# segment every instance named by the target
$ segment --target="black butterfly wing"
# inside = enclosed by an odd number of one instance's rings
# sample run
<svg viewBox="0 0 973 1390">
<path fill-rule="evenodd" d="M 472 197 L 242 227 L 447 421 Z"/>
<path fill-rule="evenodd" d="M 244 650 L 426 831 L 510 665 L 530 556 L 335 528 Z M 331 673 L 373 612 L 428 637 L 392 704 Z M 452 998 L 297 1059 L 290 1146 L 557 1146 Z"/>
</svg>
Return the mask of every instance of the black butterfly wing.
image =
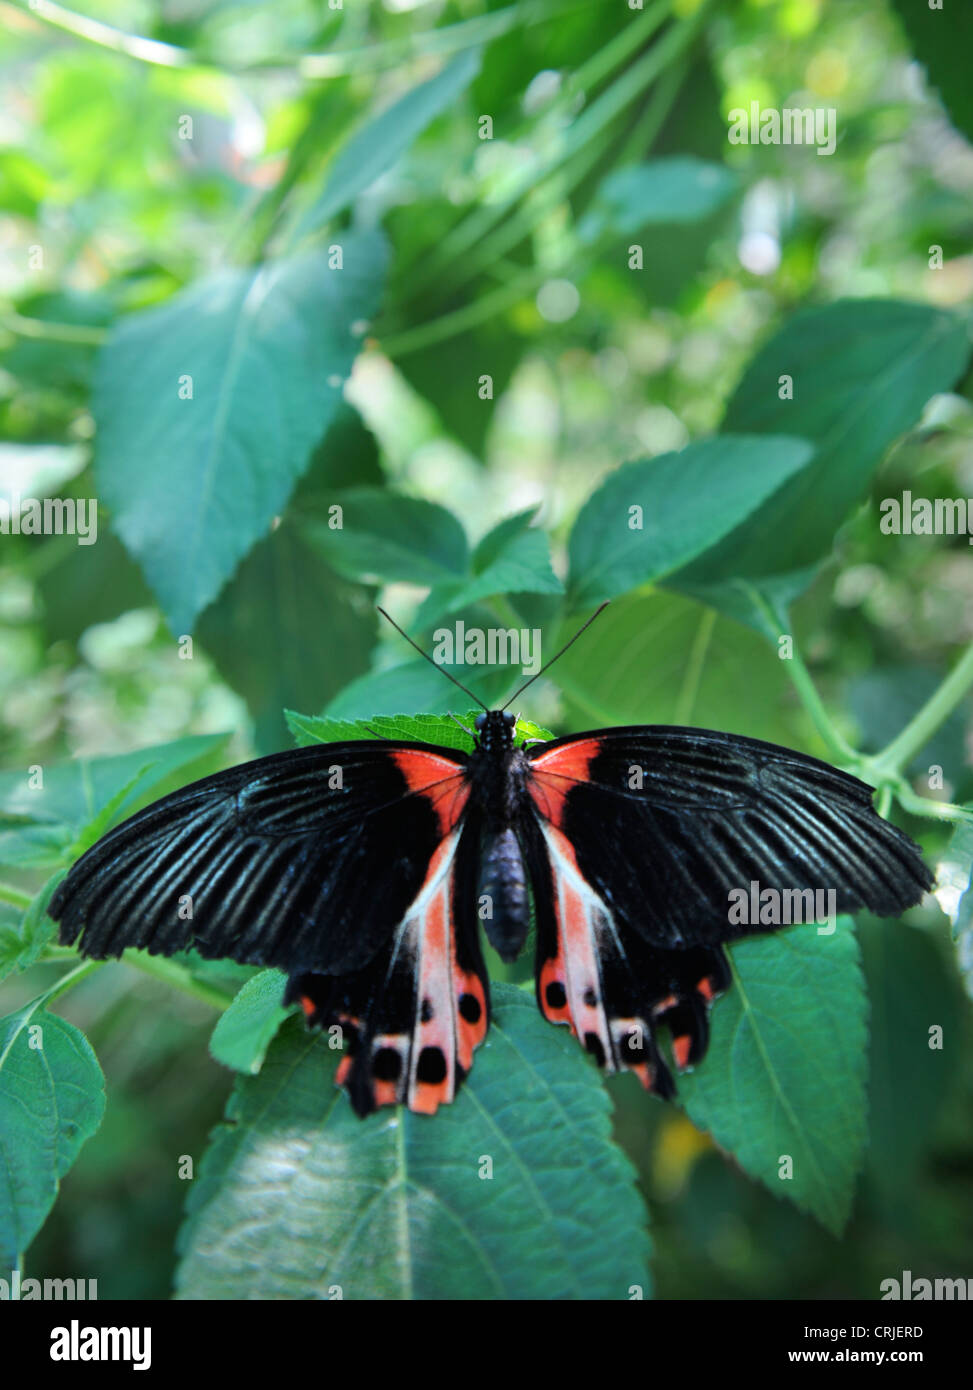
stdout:
<svg viewBox="0 0 973 1390">
<path fill-rule="evenodd" d="M 636 1068 L 647 1086 L 671 1095 L 672 1081 L 656 1043 L 656 1026 L 666 1023 L 679 1067 L 699 1061 L 708 1045 L 708 1005 L 730 980 L 721 944 L 745 934 L 775 929 L 768 923 L 730 920 L 730 892 L 750 892 L 751 883 L 789 895 L 832 889 L 837 912 L 867 907 L 881 915 L 895 915 L 917 902 L 933 881 L 913 841 L 874 812 L 871 787 L 817 760 L 762 741 L 704 730 L 652 726 L 609 729 L 553 741 L 531 750 L 529 789 L 539 817 L 525 836 L 535 896 L 538 908 L 537 990 L 540 1008 L 551 1021 L 567 1022 L 604 1066 Z"/>
<path fill-rule="evenodd" d="M 195 945 L 202 955 L 278 967 L 291 975 L 288 995 L 303 998 L 312 1022 L 346 1027 L 353 1054 L 341 1075 L 361 1113 L 384 1100 L 406 1099 L 426 1109 L 451 1096 L 486 1025 L 489 997 L 471 913 L 476 893 L 456 905 L 458 853 L 469 791 L 463 755 L 425 745 L 369 741 L 311 746 L 259 759 L 201 780 L 147 807 L 108 833 L 77 862 L 53 896 L 48 913 L 61 923 L 60 939 L 95 957 L 117 956 L 128 946 L 168 955 Z M 467 994 L 478 1002 L 478 1027 L 471 1030 L 459 1009 Z M 439 1001 L 435 1020 L 423 1018 L 423 986 Z M 390 1070 L 390 1048 L 398 1048 L 402 1065 L 396 1079 L 381 1074 Z M 471 850 L 466 847 L 460 860 L 467 878 Z M 440 1077 L 433 1091 L 423 1078 Z"/>
</svg>

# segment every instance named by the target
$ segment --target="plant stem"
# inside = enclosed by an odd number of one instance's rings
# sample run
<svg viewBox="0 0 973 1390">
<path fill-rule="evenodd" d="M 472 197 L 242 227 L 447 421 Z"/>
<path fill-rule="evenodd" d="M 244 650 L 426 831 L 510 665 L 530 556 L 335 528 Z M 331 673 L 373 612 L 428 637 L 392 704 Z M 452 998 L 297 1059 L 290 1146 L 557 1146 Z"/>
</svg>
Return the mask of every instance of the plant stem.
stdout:
<svg viewBox="0 0 973 1390">
<path fill-rule="evenodd" d="M 131 34 L 98 20 L 79 14 L 49 0 L 10 0 L 15 8 L 83 40 L 146 63 L 171 68 L 193 66 L 196 61 L 189 51 L 163 42 Z"/>
<path fill-rule="evenodd" d="M 904 810 L 916 815 L 934 819 L 955 822 L 964 822 L 973 824 L 973 809 L 951 803 L 935 801 L 917 794 L 904 778 L 894 788 L 896 798 Z"/>
<path fill-rule="evenodd" d="M 36 1001 L 37 1007 L 47 1007 L 58 997 L 74 987 L 106 963 L 101 960 L 89 960 L 81 961 L 74 969 L 67 972 L 63 975 Z"/>
<path fill-rule="evenodd" d="M 209 69 L 237 73 L 296 69 L 303 79 L 321 79 L 394 67 L 412 58 L 447 55 L 490 42 L 517 27 L 537 24 L 583 6 L 586 0 L 536 0 L 532 3 L 518 4 L 415 35 L 331 53 L 296 55 L 277 54 L 238 64 L 229 57 L 212 56 L 126 32 L 114 26 L 77 13 L 50 0 L 8 0 L 0 9 L 14 8 L 82 40 L 137 61 L 173 69 Z"/>
<path fill-rule="evenodd" d="M 59 323 L 27 317 L 14 312 L 0 314 L 0 329 L 4 329 L 26 338 L 92 346 L 100 346 L 108 336 L 108 330 L 102 327 Z"/>
<path fill-rule="evenodd" d="M 25 909 L 31 905 L 32 895 L 8 884 L 0 883 L 0 900 Z"/>
<path fill-rule="evenodd" d="M 851 747 L 834 725 L 815 686 L 792 633 L 786 631 L 780 614 L 757 588 L 747 583 L 745 587 L 751 602 L 764 618 L 770 630 L 779 638 L 787 635 L 791 641 L 792 655 L 785 663 L 789 677 L 797 692 L 802 704 L 828 748 L 835 761 L 858 767 L 863 761 L 863 755 Z"/>
<path fill-rule="evenodd" d="M 945 721 L 973 685 L 973 645 L 971 645 L 933 695 L 892 742 L 874 758 L 873 763 L 878 769 L 892 773 L 901 772 L 928 741 L 931 736 Z"/>
<path fill-rule="evenodd" d="M 184 965 L 163 957 L 151 955 L 141 950 L 131 948 L 124 951 L 121 958 L 124 963 L 173 987 L 221 1011 L 225 1010 L 232 1001 L 232 997 L 219 988 L 194 978 Z"/>
</svg>

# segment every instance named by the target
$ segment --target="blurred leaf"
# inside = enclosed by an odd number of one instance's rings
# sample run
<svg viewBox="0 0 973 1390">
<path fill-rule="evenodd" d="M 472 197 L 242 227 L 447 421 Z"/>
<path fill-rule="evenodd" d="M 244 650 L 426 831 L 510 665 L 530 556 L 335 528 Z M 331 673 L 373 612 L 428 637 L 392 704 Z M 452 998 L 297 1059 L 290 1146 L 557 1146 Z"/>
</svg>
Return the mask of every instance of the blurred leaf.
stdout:
<svg viewBox="0 0 973 1390">
<path fill-rule="evenodd" d="M 927 1153 L 946 1094 L 959 1071 L 962 1033 L 955 976 L 949 976 L 940 945 L 928 934 L 897 921 L 865 918 L 858 925 L 871 1013 L 871 1061 L 868 1165 L 871 1179 L 890 1203 L 909 1201 L 922 1160 Z M 930 1028 L 937 1025 L 943 1029 L 942 1049 L 930 1048 Z"/>
<path fill-rule="evenodd" d="M 334 502 L 342 507 L 340 528 L 320 522 L 308 522 L 304 528 L 335 571 L 351 579 L 373 577 L 385 581 L 403 581 L 418 584 L 432 584 L 443 578 L 465 574 L 468 563 L 468 546 L 465 532 L 456 517 L 444 507 L 426 501 L 376 489 L 357 489 L 335 495 Z"/>
<path fill-rule="evenodd" d="M 45 630 L 49 641 L 64 640 L 76 642 L 91 625 L 112 621 L 126 611 L 154 605 L 154 600 L 137 567 L 121 543 L 106 527 L 99 528 L 97 545 L 93 556 L 89 548 L 75 545 L 65 546 L 56 539 L 45 541 L 44 550 L 50 548 L 54 563 L 42 565 L 37 583 L 43 606 Z"/>
<path fill-rule="evenodd" d="M 82 1033 L 59 1016 L 46 1012 L 43 1006 L 50 991 L 0 1022 L 0 1180 L 0 1261 L 4 1270 L 12 1270 L 39 1230 L 57 1196 L 60 1180 L 72 1165 L 83 1143 L 98 1129 L 105 1107 L 104 1082 L 96 1057 Z"/>
<path fill-rule="evenodd" d="M 473 327 L 452 333 L 445 339 L 395 355 L 395 365 L 418 394 L 433 407 L 445 429 L 477 460 L 483 461 L 487 436 L 499 402 L 530 342 L 507 317 L 495 316 Z M 495 282 L 481 278 L 473 285 L 451 295 L 437 298 L 435 284 L 409 305 L 409 311 L 395 326 L 402 331 L 463 310 L 495 288 Z M 483 376 L 490 377 L 490 396 L 480 394 Z"/>
<path fill-rule="evenodd" d="M 381 175 L 394 165 L 435 118 L 453 105 L 479 71 L 480 53 L 469 49 L 448 62 L 436 76 L 415 87 L 352 135 L 330 166 L 326 185 L 320 196 L 300 220 L 297 235 L 303 235 L 321 226 L 347 207 Z"/>
<path fill-rule="evenodd" d="M 296 487 L 290 506 L 293 512 L 303 517 L 309 514 L 327 517 L 335 490 L 366 487 L 380 487 L 384 483 L 377 442 L 357 411 L 346 402 L 342 400 L 326 432 L 314 451 L 308 468 Z"/>
<path fill-rule="evenodd" d="M 916 59 L 925 67 L 930 85 L 937 90 L 954 126 L 973 143 L 973 93 L 969 80 L 969 56 L 973 49 L 973 11 L 968 5 L 948 3 L 941 7 L 909 0 L 892 0 L 893 7 L 901 21 Z"/>
<path fill-rule="evenodd" d="M 57 925 L 47 914 L 47 907 L 54 892 L 66 873 L 66 869 L 58 869 L 47 881 L 36 895 L 24 914 L 18 931 L 0 933 L 0 981 L 15 971 L 22 972 L 36 962 L 44 948 L 57 934 Z"/>
<path fill-rule="evenodd" d="M 330 1298 L 402 1298 L 629 1299 L 632 1284 L 649 1293 L 647 1221 L 628 1161 L 612 1143 L 609 1105 L 598 1075 L 570 1037 L 544 1023 L 531 997 L 510 986 L 495 985 L 493 1026 L 456 1101 L 429 1118 L 401 1109 L 358 1119 L 333 1084 L 337 1055 L 296 1020 L 283 1026 L 257 1078 L 240 1078 L 191 1194 L 183 1234 L 176 1292 L 182 1298 Z M 492 1159 L 492 1178 L 482 1178 L 484 1157 Z"/>
<path fill-rule="evenodd" d="M 730 1152 L 749 1174 L 814 1216 L 834 1234 L 841 1233 L 850 1212 L 855 1178 L 862 1165 L 865 1138 L 867 1007 L 856 940 L 849 919 L 841 917 L 834 935 L 819 935 L 813 926 L 804 925 L 734 943 L 731 952 L 735 977 L 733 989 L 713 1006 L 710 1048 L 699 1069 L 679 1081 L 680 1096 L 690 1118 Z M 792 1177 L 781 1178 L 781 1162 L 792 1159 Z"/>
<path fill-rule="evenodd" d="M 99 430 L 96 468 L 100 496 L 113 512 L 113 526 L 138 561 L 175 634 L 185 633 L 286 503 L 316 444 L 341 404 L 340 388 L 359 348 L 354 326 L 375 312 L 385 265 L 385 246 L 377 233 L 354 233 L 343 237 L 343 269 L 331 269 L 325 250 L 245 271 L 222 271 L 191 286 L 161 306 L 131 316 L 117 324 L 100 358 L 94 408 Z M 191 377 L 193 399 L 179 399 L 180 385 Z"/>
<path fill-rule="evenodd" d="M 242 986 L 227 1009 L 222 1013 L 211 1036 L 209 1048 L 214 1059 L 226 1066 L 243 1073 L 256 1074 L 261 1068 L 268 1048 L 291 1009 L 282 1007 L 283 991 L 287 981 L 284 974 L 273 968 L 257 973 Z"/>
<path fill-rule="evenodd" d="M 881 300 L 848 300 L 800 312 L 787 321 L 753 359 L 727 409 L 724 428 L 730 431 L 799 435 L 818 446 L 813 462 L 782 487 L 727 538 L 692 565 L 680 579 L 688 586 L 719 586 L 734 578 L 789 574 L 813 565 L 830 550 L 836 529 L 867 488 L 870 477 L 892 441 L 916 423 L 930 395 L 951 388 L 970 355 L 967 328 L 955 315 L 923 305 Z M 779 399 L 779 377 L 793 378 L 793 400 Z"/>
<path fill-rule="evenodd" d="M 80 759 L 43 768 L 43 788 L 31 789 L 27 770 L 0 773 L 0 829 L 4 829 L 4 817 L 24 821 L 24 828 L 8 829 L 0 837 L 0 862 L 18 864 L 25 856 L 31 863 L 42 862 L 30 857 L 36 842 L 30 835 L 30 826 L 36 822 L 52 848 L 59 845 L 62 855 L 113 799 L 115 822 L 134 812 L 138 807 L 169 789 L 168 782 L 222 747 L 229 735 L 221 734 L 188 737 L 147 749 L 102 758 Z M 124 789 L 126 794 L 119 801 L 117 794 Z"/>
<path fill-rule="evenodd" d="M 973 999 L 973 824 L 964 820 L 956 825 L 947 848 L 943 853 L 937 866 L 937 883 L 934 891 L 942 909 L 951 922 L 959 969 L 967 992 Z M 973 806 L 967 806 L 967 811 L 973 811 Z"/>
<path fill-rule="evenodd" d="M 89 389 L 97 348 L 94 344 L 18 335 L 13 337 L 8 347 L 0 352 L 0 365 L 32 389 L 43 386 L 80 396 Z M 107 293 L 65 289 L 37 292 L 19 300 L 16 305 L 17 312 L 26 318 L 79 327 L 103 328 L 110 323 L 115 313 L 114 301 Z"/>
<path fill-rule="evenodd" d="M 205 610 L 198 624 L 199 637 L 224 680 L 244 697 L 255 722 L 255 741 L 260 752 L 267 753 L 288 746 L 282 710 L 291 705 L 319 708 L 367 668 L 378 621 L 368 597 L 336 575 L 289 516 L 273 533 L 254 548 L 215 603 Z"/>
<path fill-rule="evenodd" d="M 376 714 L 395 715 L 407 710 L 421 710 L 432 713 L 452 711 L 468 699 L 445 677 L 444 672 L 451 672 L 489 707 L 512 685 L 510 668 L 492 668 L 484 666 L 436 666 L 420 658 L 389 668 L 373 671 L 353 681 L 328 703 L 325 714 L 337 719 L 373 719 Z"/>
<path fill-rule="evenodd" d="M 794 698 L 783 663 L 765 640 L 681 596 L 656 591 L 650 594 L 616 599 L 584 636 L 554 667 L 550 676 L 564 693 L 567 727 L 578 730 L 601 726 L 656 723 L 688 724 L 742 734 L 797 747 L 820 756 L 825 754 L 806 715 Z M 566 625 L 558 636 L 564 640 L 570 633 Z"/>
<path fill-rule="evenodd" d="M 580 511 L 569 541 L 570 570 L 569 591 L 575 607 L 587 606 L 658 579 L 682 568 L 733 530 L 812 458 L 812 448 L 801 439 L 720 436 L 689 445 L 682 451 L 629 463 L 611 473 Z"/>
<path fill-rule="evenodd" d="M 593 241 L 606 230 L 613 233 L 632 234 L 649 225 L 693 223 L 711 216 L 738 190 L 738 176 L 725 166 L 686 155 L 665 157 L 640 164 L 613 169 L 601 183 L 592 206 L 579 227 L 579 235 L 583 241 Z"/>
</svg>

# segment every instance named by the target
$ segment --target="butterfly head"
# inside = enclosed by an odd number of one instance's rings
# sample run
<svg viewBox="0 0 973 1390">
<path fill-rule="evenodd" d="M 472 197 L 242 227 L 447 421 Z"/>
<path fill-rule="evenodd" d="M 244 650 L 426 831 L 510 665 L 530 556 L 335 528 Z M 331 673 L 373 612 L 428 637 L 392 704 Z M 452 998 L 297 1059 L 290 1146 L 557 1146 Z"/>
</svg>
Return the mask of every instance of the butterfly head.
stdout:
<svg viewBox="0 0 973 1390">
<path fill-rule="evenodd" d="M 494 749 L 507 749 L 512 747 L 516 725 L 516 716 L 508 711 L 485 711 L 476 717 L 475 726 L 479 747 L 490 751 Z"/>
</svg>

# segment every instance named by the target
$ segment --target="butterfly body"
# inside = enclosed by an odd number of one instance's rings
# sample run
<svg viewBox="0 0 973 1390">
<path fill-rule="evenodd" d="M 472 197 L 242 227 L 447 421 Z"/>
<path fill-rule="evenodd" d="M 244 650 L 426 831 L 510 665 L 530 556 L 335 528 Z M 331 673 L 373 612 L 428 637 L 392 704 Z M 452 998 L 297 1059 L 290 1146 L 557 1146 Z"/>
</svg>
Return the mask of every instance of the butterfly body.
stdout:
<svg viewBox="0 0 973 1390">
<path fill-rule="evenodd" d="M 920 899 L 932 879 L 911 839 L 875 814 L 868 786 L 816 759 L 750 738 L 671 726 L 630 726 L 518 747 L 513 715 L 490 710 L 477 717 L 473 751 L 389 740 L 323 744 L 276 754 L 215 775 L 162 799 L 106 834 L 72 869 L 53 897 L 49 913 L 61 922 L 61 938 L 93 956 L 111 956 L 132 945 L 168 955 L 194 945 L 202 954 L 279 967 L 289 975 L 285 999 L 299 1000 L 311 1025 L 339 1028 L 347 1050 L 336 1074 L 359 1114 L 398 1102 L 424 1114 L 453 1099 L 489 1029 L 489 983 L 481 948 L 481 930 L 504 959 L 515 959 L 536 922 L 535 982 L 538 1007 L 550 1022 L 567 1026 L 603 1069 L 634 1071 L 646 1088 L 665 1098 L 675 1093 L 674 1072 L 699 1062 L 707 1051 L 709 1007 L 731 981 L 725 943 L 784 924 L 731 920 L 727 898 L 757 882 L 777 893 L 829 890 L 838 912 L 863 906 L 893 916 Z"/>
</svg>

